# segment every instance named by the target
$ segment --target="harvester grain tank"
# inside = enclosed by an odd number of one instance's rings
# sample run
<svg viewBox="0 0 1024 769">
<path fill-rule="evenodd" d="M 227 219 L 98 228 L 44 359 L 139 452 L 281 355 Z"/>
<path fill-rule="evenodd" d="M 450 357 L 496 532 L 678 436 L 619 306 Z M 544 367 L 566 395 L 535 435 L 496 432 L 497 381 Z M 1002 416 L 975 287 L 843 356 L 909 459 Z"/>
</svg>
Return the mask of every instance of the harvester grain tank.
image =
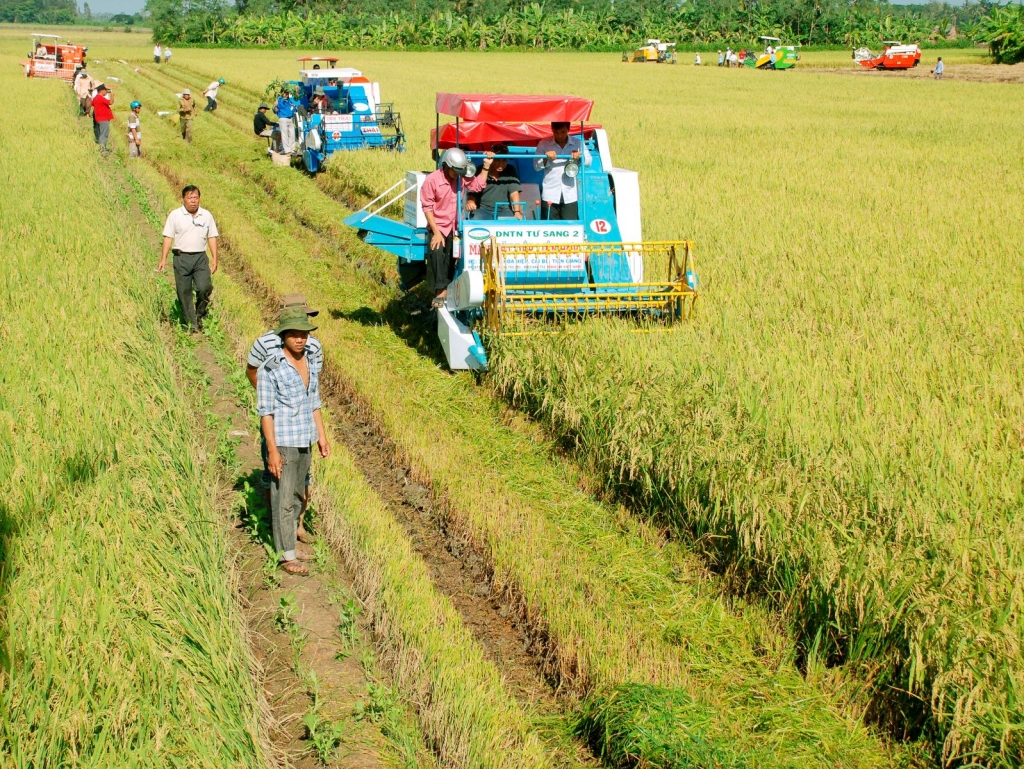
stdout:
<svg viewBox="0 0 1024 769">
<path fill-rule="evenodd" d="M 918 66 L 922 55 L 919 46 L 915 44 L 905 45 L 898 41 L 883 41 L 884 48 L 883 53 L 877 56 L 864 46 L 854 51 L 853 58 L 860 66 L 868 69 L 891 70 L 906 70 Z"/>
<path fill-rule="evenodd" d="M 32 35 L 32 48 L 27 59 L 21 61 L 26 77 L 47 78 L 58 78 L 70 83 L 74 81 L 75 75 L 84 65 L 88 48 L 68 42 L 61 43 L 58 36 L 48 34 L 36 33 Z"/>
<path fill-rule="evenodd" d="M 663 42 L 658 39 L 648 39 L 644 45 L 632 51 L 623 53 L 621 61 L 632 63 L 661 63 L 676 64 L 677 56 L 674 43 Z"/>
<path fill-rule="evenodd" d="M 521 202 L 495 208 L 491 218 L 471 218 L 460 190 L 455 233 L 456 270 L 443 307 L 436 312 L 439 337 L 451 369 L 487 369 L 487 358 L 479 329 L 498 334 L 550 328 L 550 322 L 604 315 L 646 319 L 669 324 L 689 315 L 697 296 L 691 241 L 643 242 L 638 173 L 614 166 L 606 130 L 588 122 L 593 104 L 590 100 L 571 96 L 503 95 L 440 93 L 436 95 L 436 126 L 430 138 L 437 163 L 446 149 L 461 148 L 478 167 L 487 151 L 497 144 L 508 145 L 508 154 L 497 155 L 515 168 L 522 187 Z M 367 242 L 396 256 L 403 288 L 410 289 L 423 279 L 429 235 L 418 192 L 429 172 L 412 171 L 346 221 Z M 571 134 L 581 139 L 590 163 L 573 160 L 569 154 L 556 158 L 556 171 L 576 180 L 578 194 L 578 220 L 556 221 L 541 219 L 541 189 L 546 168 L 537 144 L 552 135 L 551 122 L 570 122 Z M 401 221 L 382 216 L 381 212 L 404 200 L 404 214 Z M 664 279 L 650 279 L 644 272 L 667 270 Z M 454 122 L 441 123 L 441 116 L 454 117 Z"/>
<path fill-rule="evenodd" d="M 300 71 L 300 80 L 288 83 L 296 90 L 304 112 L 297 118 L 297 138 L 304 168 L 312 174 L 320 171 L 329 157 L 335 152 L 368 149 L 403 151 L 405 139 L 400 115 L 391 103 L 382 101 L 379 83 L 370 81 L 357 69 L 337 67 L 338 58 L 329 56 L 300 57 L 305 68 Z"/>
</svg>

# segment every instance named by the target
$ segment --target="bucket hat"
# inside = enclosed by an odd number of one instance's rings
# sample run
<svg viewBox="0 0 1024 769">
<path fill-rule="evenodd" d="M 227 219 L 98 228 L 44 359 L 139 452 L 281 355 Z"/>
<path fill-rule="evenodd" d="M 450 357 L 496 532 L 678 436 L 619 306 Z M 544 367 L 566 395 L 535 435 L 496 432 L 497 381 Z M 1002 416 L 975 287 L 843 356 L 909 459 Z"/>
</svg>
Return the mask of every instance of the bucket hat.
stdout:
<svg viewBox="0 0 1024 769">
<path fill-rule="evenodd" d="M 302 308 L 289 308 L 281 312 L 278 327 L 274 329 L 274 332 L 279 335 L 289 330 L 311 332 L 318 328 L 310 322 L 306 313 Z"/>
<path fill-rule="evenodd" d="M 285 294 L 281 297 L 279 309 L 282 314 L 286 311 L 292 309 L 302 309 L 309 317 L 315 317 L 320 311 L 312 309 L 307 305 L 306 297 L 300 293 Z"/>
<path fill-rule="evenodd" d="M 262 110 L 266 109 L 268 110 L 271 108 L 265 103 L 261 103 L 258 108 L 258 110 Z"/>
</svg>

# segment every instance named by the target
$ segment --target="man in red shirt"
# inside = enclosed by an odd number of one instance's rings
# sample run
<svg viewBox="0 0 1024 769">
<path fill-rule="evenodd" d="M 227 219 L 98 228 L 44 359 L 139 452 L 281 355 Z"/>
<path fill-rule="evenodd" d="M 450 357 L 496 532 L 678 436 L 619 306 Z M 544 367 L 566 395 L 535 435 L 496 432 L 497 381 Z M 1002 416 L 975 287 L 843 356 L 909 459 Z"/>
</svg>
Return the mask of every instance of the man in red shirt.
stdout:
<svg viewBox="0 0 1024 769">
<path fill-rule="evenodd" d="M 97 93 L 92 102 L 95 142 L 101 146 L 101 152 L 105 155 L 109 154 L 108 145 L 110 123 L 113 119 L 112 109 L 113 95 L 105 85 L 101 83 L 97 87 Z"/>
<path fill-rule="evenodd" d="M 426 256 L 427 270 L 427 281 L 435 295 L 431 305 L 436 309 L 442 308 L 446 297 L 446 290 L 454 275 L 453 234 L 456 223 L 458 202 L 457 179 L 470 177 L 463 187 L 468 192 L 480 192 L 486 187 L 487 173 L 472 178 L 469 160 L 464 151 L 459 148 L 450 148 L 442 156 L 441 167 L 427 176 L 420 189 L 420 200 L 427 223 L 430 239 Z M 486 169 L 490 164 L 488 158 L 484 164 Z"/>
</svg>

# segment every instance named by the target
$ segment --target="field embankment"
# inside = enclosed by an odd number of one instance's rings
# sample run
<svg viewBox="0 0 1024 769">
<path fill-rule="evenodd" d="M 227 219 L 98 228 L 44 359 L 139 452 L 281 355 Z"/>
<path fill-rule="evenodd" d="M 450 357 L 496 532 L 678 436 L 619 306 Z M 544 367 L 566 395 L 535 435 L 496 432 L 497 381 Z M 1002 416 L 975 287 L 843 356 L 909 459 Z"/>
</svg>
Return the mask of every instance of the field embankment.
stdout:
<svg viewBox="0 0 1024 769">
<path fill-rule="evenodd" d="M 0 57 L 0 82 L 26 122 L 5 121 L 0 132 L 6 151 L 0 158 L 5 200 L 0 208 L 0 432 L 0 760 L 11 767 L 58 765 L 236 767 L 264 766 L 258 703 L 230 583 L 221 518 L 213 506 L 214 472 L 197 439 L 197 416 L 188 413 L 162 327 L 164 297 L 147 264 L 136 259 L 147 248 L 132 221 L 123 190 L 114 185 L 90 141 L 76 124 L 66 84 L 23 79 L 11 57 Z M 30 123 L 47 130 L 23 130 Z"/>
</svg>

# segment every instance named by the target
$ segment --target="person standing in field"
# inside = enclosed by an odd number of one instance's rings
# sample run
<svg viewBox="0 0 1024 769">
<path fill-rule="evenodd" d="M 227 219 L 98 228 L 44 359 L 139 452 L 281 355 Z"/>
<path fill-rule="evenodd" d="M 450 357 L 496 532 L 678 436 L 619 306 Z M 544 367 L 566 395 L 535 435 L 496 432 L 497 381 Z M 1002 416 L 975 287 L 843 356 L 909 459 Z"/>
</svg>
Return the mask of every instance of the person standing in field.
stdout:
<svg viewBox="0 0 1024 769">
<path fill-rule="evenodd" d="M 191 98 L 190 89 L 184 89 L 179 99 L 178 111 L 180 128 L 182 137 L 187 143 L 192 143 L 192 123 L 198 111 L 197 105 Z"/>
<path fill-rule="evenodd" d="M 450 148 L 443 153 L 440 167 L 425 178 L 420 190 L 420 199 L 430 237 L 426 254 L 427 280 L 434 295 L 431 306 L 439 310 L 444 304 L 449 283 L 453 280 L 455 263 L 454 248 L 454 230 L 457 218 L 458 196 L 458 179 L 468 177 L 470 172 L 468 156 L 461 148 Z M 467 192 L 481 192 L 487 185 L 487 174 L 482 174 L 468 180 L 464 185 Z M 491 162 L 485 162 L 485 168 L 489 168 Z"/>
<path fill-rule="evenodd" d="M 281 150 L 283 154 L 292 154 L 295 147 L 295 138 L 296 128 L 294 120 L 295 110 L 295 103 L 291 98 L 289 89 L 287 87 L 282 90 L 277 100 L 273 111 L 278 115 L 281 140 Z"/>
<path fill-rule="evenodd" d="M 157 267 L 157 272 L 163 272 L 166 267 L 168 253 L 172 251 L 174 255 L 173 266 L 177 296 L 181 307 L 182 315 L 191 333 L 201 332 L 213 289 L 212 278 L 218 267 L 218 244 L 219 232 L 212 214 L 200 206 L 201 193 L 198 187 L 190 184 L 182 189 L 183 206 L 168 213 L 163 232 L 163 244 L 161 257 Z M 207 259 L 207 248 L 210 254 Z"/>
<path fill-rule="evenodd" d="M 169 63 L 171 58 L 172 54 L 171 50 L 167 47 L 165 47 L 163 52 L 164 56 L 164 63 Z"/>
<path fill-rule="evenodd" d="M 153 51 L 154 61 L 157 65 L 161 63 L 161 44 L 156 44 Z"/>
<path fill-rule="evenodd" d="M 563 156 L 570 155 L 572 161 L 578 163 L 582 154 L 586 167 L 591 166 L 591 155 L 583 145 L 582 136 L 569 136 L 570 123 L 566 122 L 551 122 L 552 137 L 541 140 L 537 145 L 536 154 L 540 156 L 534 160 L 534 169 L 545 172 L 542 183 L 542 219 L 555 220 L 575 220 L 579 219 L 578 208 L 578 191 L 575 175 L 570 176 L 566 172 L 569 161 Z"/>
<path fill-rule="evenodd" d="M 701 57 L 700 52 L 697 52 L 695 56 L 695 66 L 701 66 L 702 62 L 701 61 Z"/>
<path fill-rule="evenodd" d="M 724 56 L 723 51 L 719 50 L 717 51 L 718 55 L 718 66 L 720 67 L 724 66 Z"/>
<path fill-rule="evenodd" d="M 209 112 L 216 111 L 217 107 L 217 102 L 218 90 L 221 85 L 225 84 L 225 80 L 222 78 L 211 83 L 204 92 L 208 102 L 204 110 Z"/>
<path fill-rule="evenodd" d="M 316 445 L 322 458 L 330 456 L 330 448 L 322 418 L 319 379 L 322 361 L 309 355 L 307 349 L 310 332 L 316 330 L 302 307 L 282 311 L 276 333 L 281 339 L 280 348 L 264 362 L 257 375 L 257 407 L 262 433 L 267 445 L 267 467 L 272 478 L 270 487 L 273 539 L 281 568 L 289 574 L 306 575 L 309 571 L 303 560 L 310 558 L 297 552 L 298 520 L 306 498 L 305 480 L 311 468 L 312 446 Z"/>
<path fill-rule="evenodd" d="M 128 150 L 129 158 L 137 158 L 141 157 L 141 123 L 139 115 L 142 105 L 140 101 L 136 100 L 130 103 L 130 111 L 127 122 L 128 130 Z"/>
<path fill-rule="evenodd" d="M 272 328 L 253 342 L 247 357 L 246 376 L 255 390 L 258 386 L 258 373 L 263 364 L 281 350 L 281 338 Z M 279 317 L 290 310 L 299 309 L 303 310 L 308 318 L 315 318 L 319 311 L 309 308 L 304 295 L 296 293 L 281 296 Z M 304 529 L 304 515 L 308 506 L 311 475 L 307 474 L 305 484 L 305 494 L 297 525 L 297 540 L 305 545 L 312 543 L 313 537 Z M 272 507 L 270 496 L 272 477 L 268 468 L 268 447 L 261 430 L 261 454 L 264 466 L 261 482 L 267 493 L 268 508 Z M 315 337 L 310 336 L 305 347 L 305 355 L 309 360 L 318 362 L 318 366 L 322 368 L 322 345 Z M 308 554 L 308 551 L 300 551 L 300 555 Z"/>
<path fill-rule="evenodd" d="M 111 107 L 113 102 L 113 95 L 105 85 L 101 83 L 96 87 L 97 93 L 92 100 L 92 107 L 94 123 L 94 132 L 95 142 L 100 145 L 102 154 L 106 156 L 109 152 L 108 146 L 110 123 L 113 119 L 113 115 Z"/>
<path fill-rule="evenodd" d="M 80 112 L 80 116 L 88 115 L 90 108 L 90 95 L 93 85 L 92 79 L 83 67 L 76 75 L 74 82 L 74 89 L 79 101 Z"/>
<path fill-rule="evenodd" d="M 731 48 L 728 48 L 725 55 L 726 65 L 727 67 L 731 67 L 733 62 L 732 61 L 733 53 Z"/>
<path fill-rule="evenodd" d="M 943 79 L 944 65 L 942 59 L 942 57 L 938 57 L 938 59 L 934 69 L 934 77 L 937 81 Z"/>
</svg>

